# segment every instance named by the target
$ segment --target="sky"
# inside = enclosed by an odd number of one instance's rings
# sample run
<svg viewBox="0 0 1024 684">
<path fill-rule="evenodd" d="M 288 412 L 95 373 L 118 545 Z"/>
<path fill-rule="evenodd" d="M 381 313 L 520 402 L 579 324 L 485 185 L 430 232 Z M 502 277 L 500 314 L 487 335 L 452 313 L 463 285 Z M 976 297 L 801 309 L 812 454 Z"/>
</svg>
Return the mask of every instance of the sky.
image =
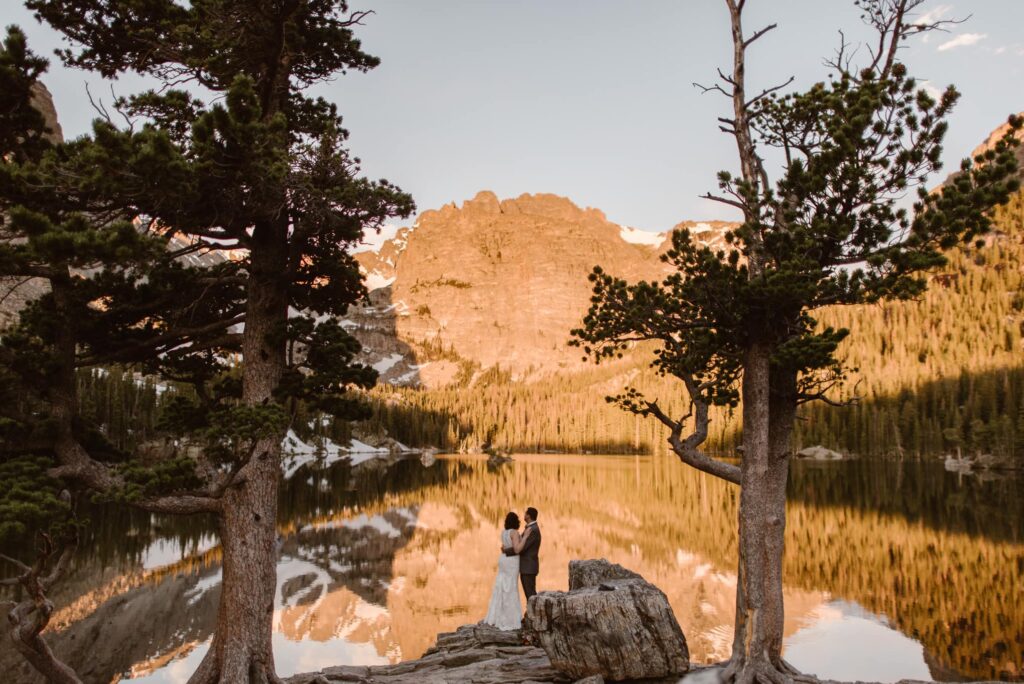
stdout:
<svg viewBox="0 0 1024 684">
<path fill-rule="evenodd" d="M 601 208 L 613 222 L 653 231 L 666 231 L 682 220 L 736 219 L 732 210 L 699 197 L 715 187 L 716 171 L 737 168 L 734 141 L 717 129 L 716 117 L 728 114 L 730 103 L 720 95 L 702 94 L 692 83 L 713 83 L 716 67 L 730 67 L 731 44 L 725 0 L 554 0 L 350 0 L 350 7 L 375 11 L 357 31 L 367 51 L 382 58 L 381 66 L 366 74 L 348 74 L 316 87 L 318 93 L 337 103 L 351 134 L 350 145 L 369 177 L 386 178 L 412 194 L 420 211 L 466 200 L 485 188 L 504 198 L 542 191 L 567 196 L 579 205 Z M 945 161 L 950 170 L 1012 112 L 1024 111 L 1020 85 L 1024 80 L 1024 0 L 951 0 L 926 2 L 922 10 L 942 18 L 970 18 L 948 32 L 915 39 L 901 55 L 913 75 L 937 89 L 953 83 L 964 95 L 950 122 Z M 759 90 L 795 76 L 794 87 L 805 87 L 826 77 L 823 60 L 835 53 L 841 28 L 852 42 L 870 37 L 851 0 L 749 0 L 745 21 L 748 32 L 774 22 L 779 26 L 751 47 L 748 59 L 749 90 Z M 86 83 L 94 98 L 106 101 L 141 89 L 143 80 L 129 76 L 111 84 L 87 73 L 65 68 L 52 53 L 62 39 L 37 21 L 15 0 L 0 0 L 4 24 L 18 23 L 28 32 L 31 47 L 53 60 L 45 81 L 52 92 L 66 136 L 85 134 L 94 115 L 86 94 Z"/>
</svg>

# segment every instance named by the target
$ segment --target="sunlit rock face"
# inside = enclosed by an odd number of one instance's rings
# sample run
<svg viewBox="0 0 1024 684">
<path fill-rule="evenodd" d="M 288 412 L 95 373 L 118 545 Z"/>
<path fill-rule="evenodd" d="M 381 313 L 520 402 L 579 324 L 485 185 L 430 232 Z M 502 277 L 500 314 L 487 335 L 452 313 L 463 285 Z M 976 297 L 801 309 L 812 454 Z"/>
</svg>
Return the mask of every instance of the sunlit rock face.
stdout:
<svg viewBox="0 0 1024 684">
<path fill-rule="evenodd" d="M 993 148 L 998 141 L 1003 138 L 1010 129 L 1009 122 L 1002 124 L 994 130 L 985 141 L 972 151 L 971 158 L 974 158 Z M 1024 174 L 1024 144 L 1018 146 L 1016 151 L 1021 173 Z M 1017 131 L 1016 138 L 1024 143 L 1024 129 Z M 1024 112 L 1022 112 L 1019 116 L 1024 116 Z"/>
<path fill-rule="evenodd" d="M 350 326 L 369 351 L 367 361 L 381 366 L 385 381 L 395 384 L 436 386 L 453 382 L 463 364 L 477 371 L 498 365 L 518 377 L 579 366 L 581 354 L 568 346 L 568 331 L 579 324 L 592 295 L 587 277 L 595 265 L 626 279 L 659 279 L 670 270 L 659 258 L 671 245 L 667 233 L 651 233 L 613 224 L 597 209 L 581 208 L 565 198 L 548 194 L 525 195 L 502 201 L 486 190 L 459 205 L 451 204 L 422 214 L 414 227 L 397 231 L 391 240 L 369 235 L 369 245 L 356 255 L 367 275 L 368 288 L 373 290 L 369 305 L 355 310 L 347 317 Z M 718 245 L 730 224 L 688 222 L 677 227 L 689 227 L 699 242 Z"/>
<path fill-rule="evenodd" d="M 1010 126 L 1008 122 L 1004 122 L 993 130 L 984 141 L 971 151 L 969 158 L 973 160 L 993 149 L 998 142 L 1009 132 Z M 1024 181 L 1024 143 L 1016 148 L 1016 156 L 1018 163 L 1018 176 Z M 934 191 L 940 191 L 942 187 L 949 183 L 961 173 L 957 166 Z M 1015 138 L 1024 142 L 1024 128 L 1017 132 Z M 1020 112 L 1019 116 L 1024 116 L 1024 112 Z"/>
</svg>

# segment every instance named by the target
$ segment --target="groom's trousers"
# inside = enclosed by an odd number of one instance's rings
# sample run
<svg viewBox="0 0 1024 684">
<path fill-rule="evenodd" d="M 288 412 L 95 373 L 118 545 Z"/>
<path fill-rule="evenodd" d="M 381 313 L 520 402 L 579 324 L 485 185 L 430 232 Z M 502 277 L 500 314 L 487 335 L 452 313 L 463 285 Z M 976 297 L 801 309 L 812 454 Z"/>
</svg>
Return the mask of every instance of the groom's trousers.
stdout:
<svg viewBox="0 0 1024 684">
<path fill-rule="evenodd" d="M 536 595 L 536 582 L 537 574 L 521 574 L 520 577 L 525 596 L 527 601 L 533 596 Z"/>
</svg>

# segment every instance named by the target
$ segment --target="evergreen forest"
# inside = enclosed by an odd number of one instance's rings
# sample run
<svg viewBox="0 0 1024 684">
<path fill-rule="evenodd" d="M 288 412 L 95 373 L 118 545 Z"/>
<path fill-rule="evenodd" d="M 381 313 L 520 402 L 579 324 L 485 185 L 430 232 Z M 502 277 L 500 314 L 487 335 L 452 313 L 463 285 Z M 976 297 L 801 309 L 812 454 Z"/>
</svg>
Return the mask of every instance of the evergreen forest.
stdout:
<svg viewBox="0 0 1024 684">
<path fill-rule="evenodd" d="M 851 370 L 844 384 L 834 391 L 834 400 L 858 399 L 842 408 L 816 403 L 803 407 L 795 432 L 795 449 L 817 445 L 856 455 L 912 458 L 983 453 L 1024 460 L 1024 194 L 996 210 L 995 229 L 981 242 L 948 251 L 948 264 L 930 276 L 932 286 L 917 300 L 823 310 L 820 325 L 849 328 L 854 331 L 842 344 L 842 355 Z M 412 447 L 434 446 L 443 451 L 472 451 L 487 447 L 522 452 L 663 453 L 666 432 L 658 423 L 621 411 L 604 399 L 629 384 L 675 411 L 681 409 L 686 394 L 650 368 L 651 350 L 641 345 L 618 361 L 521 383 L 499 367 L 477 374 L 465 373 L 461 382 L 439 389 L 400 388 L 382 384 L 367 392 L 374 412 L 371 418 L 353 427 L 362 434 L 386 434 Z M 109 430 L 111 441 L 124 448 L 154 434 L 162 400 L 188 390 L 115 370 L 81 376 L 84 409 Z M 727 450 L 739 443 L 737 410 L 715 409 L 709 439 L 712 449 Z M 299 421 L 335 439 L 347 439 L 353 429 L 347 422 Z"/>
</svg>

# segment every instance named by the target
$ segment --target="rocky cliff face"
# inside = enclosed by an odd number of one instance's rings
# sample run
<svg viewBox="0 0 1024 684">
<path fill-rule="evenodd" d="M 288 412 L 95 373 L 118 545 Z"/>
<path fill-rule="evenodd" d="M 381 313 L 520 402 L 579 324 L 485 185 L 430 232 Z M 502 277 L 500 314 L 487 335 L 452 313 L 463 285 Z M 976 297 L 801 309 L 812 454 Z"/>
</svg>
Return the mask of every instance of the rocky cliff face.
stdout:
<svg viewBox="0 0 1024 684">
<path fill-rule="evenodd" d="M 48 129 L 49 129 L 47 137 L 51 142 L 58 143 L 63 141 L 63 133 L 59 122 L 52 95 L 45 85 L 37 81 L 33 94 L 33 106 L 42 113 Z"/>
<path fill-rule="evenodd" d="M 356 255 L 367 274 L 371 304 L 353 312 L 347 324 L 368 349 L 366 357 L 393 384 L 439 386 L 497 366 L 517 377 L 575 368 L 580 364 L 579 351 L 568 347 L 569 330 L 579 325 L 592 293 L 587 277 L 596 264 L 628 280 L 661 278 L 670 271 L 658 258 L 669 246 L 668 233 L 649 233 L 611 223 L 600 210 L 579 208 L 568 199 L 549 194 L 527 195 L 502 201 L 486 190 L 460 206 L 452 204 L 422 214 L 414 227 L 397 230 L 394 237 Z M 718 245 L 729 224 L 687 222 L 676 227 L 689 227 L 701 242 Z"/>
<path fill-rule="evenodd" d="M 578 207 L 568 199 L 548 194 L 525 195 L 500 201 L 492 192 L 484 191 L 464 203 L 424 212 L 414 226 L 391 230 L 379 236 L 368 236 L 367 244 L 356 256 L 367 275 L 370 303 L 351 312 L 345 324 L 367 347 L 362 360 L 377 367 L 383 381 L 396 385 L 435 387 L 472 379 L 489 368 L 499 367 L 517 380 L 552 372 L 571 371 L 581 368 L 580 352 L 568 346 L 569 330 L 579 325 L 588 306 L 591 291 L 587 276 L 595 265 L 627 280 L 660 279 L 669 271 L 659 258 L 670 246 L 670 233 L 651 233 L 613 224 L 597 209 Z M 699 243 L 725 249 L 724 235 L 735 223 L 685 221 L 672 229 L 688 228 Z M 1009 127 L 1004 123 L 972 152 L 972 158 L 990 149 Z M 1024 178 L 1024 144 L 1017 151 Z"/>
</svg>

